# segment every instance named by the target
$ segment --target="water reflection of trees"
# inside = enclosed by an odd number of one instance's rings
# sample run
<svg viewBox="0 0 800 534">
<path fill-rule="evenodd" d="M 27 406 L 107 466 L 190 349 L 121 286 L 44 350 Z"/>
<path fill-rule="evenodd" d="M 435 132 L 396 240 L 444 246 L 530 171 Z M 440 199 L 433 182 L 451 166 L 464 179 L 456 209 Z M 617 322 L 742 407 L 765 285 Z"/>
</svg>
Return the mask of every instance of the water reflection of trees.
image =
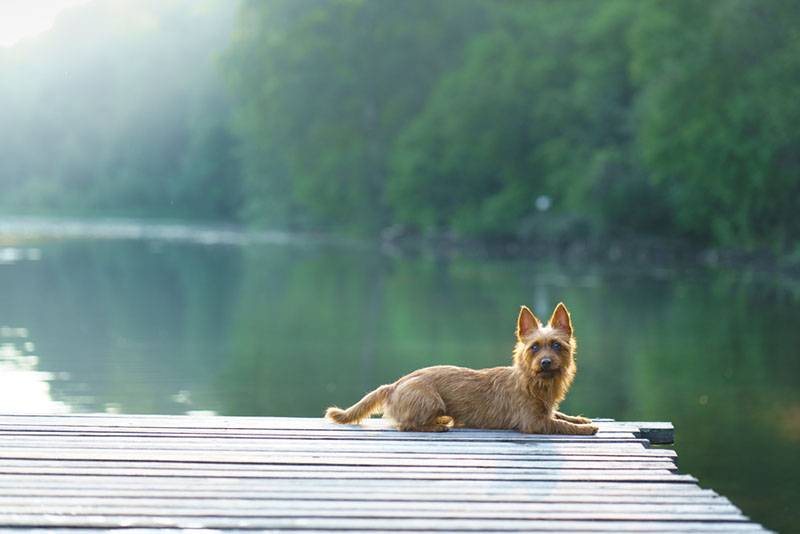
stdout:
<svg viewBox="0 0 800 534">
<path fill-rule="evenodd" d="M 0 293 L 4 294 L 3 324 L 23 325 L 36 335 L 37 350 L 43 370 L 55 373 L 67 372 L 72 379 L 53 384 L 54 399 L 66 400 L 80 398 L 78 409 L 101 410 L 110 403 L 129 413 L 181 412 L 193 407 L 174 403 L 171 397 L 183 390 L 192 392 L 197 409 L 218 403 L 207 386 L 212 383 L 215 370 L 224 363 L 219 357 L 227 351 L 230 300 L 236 299 L 238 248 L 217 248 L 137 242 L 74 242 L 45 244 L 39 261 L 3 266 L 0 272 Z"/>
</svg>

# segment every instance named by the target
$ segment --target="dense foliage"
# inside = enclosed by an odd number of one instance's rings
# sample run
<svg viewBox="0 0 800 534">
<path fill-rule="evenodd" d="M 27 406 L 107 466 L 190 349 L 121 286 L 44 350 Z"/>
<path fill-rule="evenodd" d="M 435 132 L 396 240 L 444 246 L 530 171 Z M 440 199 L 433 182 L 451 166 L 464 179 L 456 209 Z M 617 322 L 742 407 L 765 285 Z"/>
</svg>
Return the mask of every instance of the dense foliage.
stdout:
<svg viewBox="0 0 800 534">
<path fill-rule="evenodd" d="M 792 213 L 800 204 L 800 74 L 800 4 L 792 0 L 557 1 L 423 0 L 243 0 L 234 30 L 229 1 L 118 2 L 144 15 L 132 21 L 98 1 L 78 10 L 45 39 L 0 56 L 0 180 L 6 206 L 66 210 L 104 210 L 244 220 L 268 226 L 375 234 L 387 228 L 426 235 L 445 233 L 487 239 L 579 238 L 614 235 L 679 236 L 703 244 L 800 252 L 800 219 Z M 69 25 L 96 28 L 74 40 Z"/>
<path fill-rule="evenodd" d="M 300 0 L 244 3 L 239 31 L 228 57 L 233 86 L 240 104 L 235 123 L 244 149 L 244 174 L 247 191 L 253 194 L 255 204 L 247 207 L 249 214 L 273 224 L 330 225 L 373 231 L 391 222 L 385 199 L 388 160 L 397 137 L 422 108 L 431 89 L 443 72 L 459 62 L 466 41 L 482 27 L 483 9 L 473 1 L 444 2 L 380 0 L 360 1 Z"/>
</svg>

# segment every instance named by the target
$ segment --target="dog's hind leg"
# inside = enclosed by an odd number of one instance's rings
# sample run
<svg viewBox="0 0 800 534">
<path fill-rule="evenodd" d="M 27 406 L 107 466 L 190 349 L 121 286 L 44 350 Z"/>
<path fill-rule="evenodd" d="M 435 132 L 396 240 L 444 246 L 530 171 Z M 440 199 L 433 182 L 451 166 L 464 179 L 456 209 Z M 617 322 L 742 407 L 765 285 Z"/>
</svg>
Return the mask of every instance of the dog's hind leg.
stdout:
<svg viewBox="0 0 800 534">
<path fill-rule="evenodd" d="M 440 432 L 449 430 L 453 420 L 445 415 L 445 403 L 434 387 L 421 380 L 415 379 L 400 384 L 391 395 L 387 404 L 387 415 L 396 421 L 398 430 L 405 431 Z"/>
</svg>

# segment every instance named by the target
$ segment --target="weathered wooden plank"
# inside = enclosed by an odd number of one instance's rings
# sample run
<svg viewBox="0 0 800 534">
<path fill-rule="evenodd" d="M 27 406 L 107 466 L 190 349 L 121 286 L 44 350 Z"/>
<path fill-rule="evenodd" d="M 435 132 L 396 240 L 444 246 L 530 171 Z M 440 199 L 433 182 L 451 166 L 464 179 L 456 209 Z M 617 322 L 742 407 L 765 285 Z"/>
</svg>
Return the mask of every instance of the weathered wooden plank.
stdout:
<svg viewBox="0 0 800 534">
<path fill-rule="evenodd" d="M 312 440 L 346 440 L 353 439 L 353 433 L 323 430 L 242 429 L 231 429 L 215 427 L 199 428 L 116 428 L 97 426 L 82 426 L 73 428 L 53 425 L 34 427 L 0 427 L 0 434 L 9 435 L 24 433 L 28 435 L 46 436 L 62 434 L 79 435 L 104 435 L 122 437 L 147 436 L 151 437 L 166 436 L 218 437 L 223 438 L 288 438 Z M 516 432 L 500 431 L 453 431 L 436 433 L 432 432 L 403 432 L 383 430 L 364 430 L 357 435 L 359 440 L 402 441 L 425 441 L 448 442 L 452 441 L 481 442 L 505 441 L 510 442 L 577 442 L 600 443 L 631 442 L 649 444 L 648 440 L 635 437 L 632 432 L 601 432 L 593 436 L 524 434 Z"/>
<path fill-rule="evenodd" d="M 516 495 L 534 495 L 563 493 L 580 494 L 592 493 L 606 495 L 649 495 L 654 494 L 670 496 L 705 495 L 716 495 L 712 490 L 703 489 L 693 483 L 624 481 L 578 481 L 574 480 L 518 481 L 481 480 L 473 479 L 466 483 L 462 480 L 439 479 L 426 481 L 424 485 L 413 479 L 360 479 L 355 485 L 351 479 L 329 478 L 306 479 L 244 478 L 230 477 L 226 478 L 192 479 L 190 486 L 184 478 L 158 476 L 114 477 L 87 474 L 67 475 L 41 475 L 34 477 L 26 475 L 7 474 L 0 476 L 0 487 L 38 487 L 163 489 L 168 490 L 210 489 L 227 491 L 238 490 L 258 492 L 275 490 L 290 493 L 302 493 L 308 491 L 328 491 L 346 493 L 353 491 L 362 492 L 390 491 L 413 494 L 429 491 L 436 493 L 458 495 L 489 495 L 493 494 Z"/>
<path fill-rule="evenodd" d="M 181 425 L 169 426 L 94 425 L 86 424 L 71 425 L 53 424 L 41 424 L 39 425 L 0 425 L 0 434 L 27 433 L 49 433 L 72 432 L 90 433 L 95 432 L 112 433 L 179 434 L 183 435 L 215 433 L 252 436 L 295 436 L 299 434 L 326 437 L 333 439 L 356 434 L 361 437 L 390 437 L 394 439 L 481 439 L 551 439 L 577 437 L 585 440 L 608 439 L 640 439 L 640 429 L 624 425 L 613 427 L 601 427 L 598 433 L 592 436 L 582 436 L 551 434 L 527 434 L 510 430 L 481 430 L 456 428 L 445 432 L 401 432 L 391 428 L 379 428 L 344 425 L 336 427 L 308 428 L 243 428 L 219 426 L 191 427 Z"/>
<path fill-rule="evenodd" d="M 747 518 L 739 514 L 712 511 L 698 512 L 684 510 L 680 504 L 663 511 L 603 511 L 587 507 L 582 511 L 560 512 L 555 505 L 548 511 L 509 510 L 504 512 L 475 510 L 473 505 L 460 507 L 454 510 L 442 509 L 427 510 L 423 509 L 372 510 L 327 508 L 319 510 L 305 509 L 283 506 L 273 510 L 267 509 L 260 512 L 254 509 L 241 510 L 231 506 L 223 507 L 208 507 L 207 511 L 181 508 L 170 504 L 168 511 L 161 506 L 148 507 L 131 505 L 120 507 L 89 506 L 71 505 L 63 507 L 47 502 L 47 508 L 33 504 L 18 507 L 15 511 L 7 513 L 0 511 L 0 525 L 4 522 L 6 517 L 13 517 L 19 514 L 28 514 L 104 516 L 111 518 L 131 520 L 141 519 L 155 521 L 161 518 L 176 520 L 184 518 L 202 521 L 211 515 L 229 520 L 279 519 L 323 517 L 329 520 L 356 518 L 360 519 L 387 520 L 402 518 L 406 521 L 423 520 L 494 520 L 499 521 L 511 519 L 532 521 L 537 520 L 654 521 L 672 521 L 678 513 L 684 521 L 746 522 Z"/>
<path fill-rule="evenodd" d="M 390 465 L 343 465 L 335 464 L 321 465 L 307 464 L 208 462 L 180 460 L 134 459 L 71 459 L 67 458 L 43 459 L 30 459 L 0 458 L 0 470 L 18 467 L 26 467 L 37 468 L 48 467 L 69 469 L 76 468 L 89 468 L 103 467 L 149 469 L 159 470 L 166 469 L 175 471 L 201 469 L 207 471 L 216 471 L 236 473 L 243 472 L 264 472 L 313 471 L 318 473 L 327 472 L 355 472 L 364 471 L 389 473 L 394 472 L 412 473 L 419 471 L 430 473 L 448 473 L 454 471 L 465 473 L 555 473 L 568 470 L 558 465 L 538 465 L 507 467 L 477 467 L 454 465 L 394 466 Z M 625 473 L 643 471 L 635 467 L 620 466 L 616 468 L 603 469 L 602 462 L 589 466 L 589 464 L 571 466 L 570 470 L 593 472 Z M 648 469 L 647 474 L 674 474 L 665 469 Z"/>
<path fill-rule="evenodd" d="M 113 436 L 66 436 L 62 437 L 35 438 L 15 437 L 0 442 L 0 446 L 22 446 L 33 448 L 46 448 L 51 444 L 76 444 L 83 448 L 159 448 L 231 450 L 243 449 L 280 452 L 317 452 L 321 454 L 332 452 L 349 452 L 353 453 L 381 451 L 385 453 L 434 454 L 467 454 L 478 455 L 513 454 L 520 455 L 553 454 L 557 455 L 580 454 L 619 456 L 676 457 L 675 452 L 668 449 L 646 448 L 640 443 L 593 443 L 589 442 L 569 443 L 540 442 L 530 443 L 497 442 L 475 443 L 466 443 L 383 441 L 377 444 L 355 438 L 347 440 L 259 439 L 230 439 L 175 437 L 134 437 L 123 439 Z"/>
<path fill-rule="evenodd" d="M 360 431 L 366 429 L 393 429 L 392 421 L 378 417 L 364 420 L 359 424 L 340 425 L 331 423 L 322 418 L 300 417 L 272 417 L 174 415 L 120 414 L 87 413 L 62 415 L 54 414 L 0 414 L 0 425 L 15 425 L 34 426 L 42 424 L 84 424 L 110 426 L 154 426 L 175 427 L 180 426 L 197 428 L 208 427 L 278 429 L 322 429 L 322 428 Z M 609 419 L 593 419 L 595 424 L 609 426 L 624 425 L 628 427 L 662 426 L 666 423 L 651 423 L 619 422 Z"/>
<path fill-rule="evenodd" d="M 392 429 L 392 422 L 386 419 L 374 418 L 363 421 L 360 425 L 334 425 L 321 418 L 269 417 L 191 416 L 169 415 L 132 415 L 98 414 L 44 415 L 26 415 L 2 414 L 0 418 L 0 425 L 26 425 L 49 424 L 67 421 L 71 424 L 101 424 L 105 426 L 155 426 L 174 427 L 179 426 L 194 427 L 255 428 L 296 429 L 331 429 L 359 431 L 365 429 Z M 622 431 L 663 432 L 673 430 L 672 424 L 665 422 L 619 422 L 609 419 L 594 418 L 593 422 L 605 430 L 620 428 Z"/>
<path fill-rule="evenodd" d="M 625 524 L 629 528 L 614 529 L 613 524 L 607 524 L 600 522 L 593 524 L 585 522 L 558 522 L 555 527 L 550 527 L 544 522 L 535 522 L 536 527 L 523 530 L 527 532 L 657 532 L 661 534 L 680 534 L 694 532 L 715 532 L 758 533 L 769 532 L 756 524 L 738 524 L 731 528 L 721 528 L 721 525 L 713 525 L 709 528 L 702 528 L 703 522 L 687 523 L 664 522 L 652 523 L 635 523 Z M 387 530 L 383 528 L 374 528 L 369 530 L 357 529 L 347 529 L 347 534 L 387 534 L 399 530 Z M 466 530 L 436 529 L 425 529 L 409 530 L 405 529 L 401 532 L 434 532 L 438 534 L 462 534 Z M 292 532 L 298 534 L 330 534 L 330 529 L 291 528 Z M 175 529 L 161 528 L 138 528 L 125 530 L 132 533 L 156 533 L 173 531 Z M 76 528 L 48 528 L 46 532 L 54 534 L 75 534 Z M 14 534 L 27 533 L 40 533 L 42 529 L 25 527 L 21 528 L 17 527 L 13 529 Z M 255 529 L 227 528 L 223 532 L 230 533 L 245 533 L 250 534 Z M 519 530 L 507 530 L 485 529 L 480 531 L 485 534 L 499 534 L 505 532 L 513 532 Z M 638 524 L 645 525 L 640 528 L 633 526 Z M 272 528 L 272 532 L 281 531 Z M 93 531 L 84 528 L 85 531 Z"/>
<path fill-rule="evenodd" d="M 590 506 L 583 502 L 478 502 L 450 501 L 434 502 L 422 500 L 400 502 L 363 500 L 307 499 L 295 500 L 288 509 L 286 500 L 254 499 L 192 499 L 156 498 L 144 496 L 134 499 L 107 496 L 42 498 L 34 500 L 23 497 L 0 496 L 0 518 L 8 509 L 18 513 L 32 513 L 69 514 L 73 510 L 81 510 L 92 515 L 122 515 L 181 516 L 186 515 L 242 517 L 300 517 L 320 515 L 327 517 L 402 517 L 409 518 L 465 516 L 487 518 L 498 517 L 527 518 L 573 518 L 591 514 L 650 515 L 668 519 L 667 514 L 685 519 L 707 519 L 711 516 L 729 520 L 742 519 L 742 513 L 729 502 L 675 503 L 628 503 L 593 501 Z"/>
<path fill-rule="evenodd" d="M 80 514 L 68 515 L 40 514 L 17 514 L 1 517 L 0 527 L 140 528 L 282 529 L 369 530 L 378 526 L 382 530 L 449 531 L 577 531 L 581 530 L 615 532 L 638 531 L 708 532 L 712 531 L 735 532 L 762 532 L 762 528 L 755 524 L 743 521 L 719 522 L 681 520 L 673 521 L 640 521 L 632 518 L 620 519 L 611 518 L 600 521 L 594 518 L 581 521 L 569 520 L 453 519 L 419 519 L 385 518 L 377 525 L 374 518 L 324 518 L 318 517 L 296 518 L 234 518 L 218 517 L 196 518 L 162 517 L 140 517 L 130 516 L 118 518 Z"/>
<path fill-rule="evenodd" d="M 670 449 L 618 448 L 580 448 L 564 447 L 532 448 L 524 445 L 516 452 L 506 449 L 467 447 L 439 447 L 433 449 L 413 446 L 396 449 L 381 447 L 378 453 L 373 446 L 362 445 L 353 450 L 338 443 L 336 447 L 326 447 L 282 445 L 282 441 L 268 443 L 258 442 L 223 442 L 196 440 L 189 442 L 182 440 L 129 440 L 125 441 L 109 440 L 80 439 L 56 439 L 43 442 L 36 440 L 11 440 L 7 442 L 0 440 L 0 450 L 10 451 L 14 448 L 23 448 L 29 451 L 77 450 L 90 451 L 140 451 L 203 452 L 212 451 L 221 454 L 253 453 L 299 455 L 323 456 L 333 458 L 395 458 L 410 459 L 419 458 L 455 460 L 480 460 L 488 458 L 506 460 L 566 459 L 576 461 L 672 461 L 677 455 Z"/>
<path fill-rule="evenodd" d="M 629 455 L 674 458 L 675 454 L 663 453 L 664 449 L 648 449 L 638 443 L 608 443 L 595 445 L 584 443 L 517 443 L 501 442 L 471 443 L 400 442 L 388 441 L 372 442 L 356 440 L 330 440 L 275 439 L 271 440 L 247 440 L 230 442 L 232 450 L 241 447 L 263 452 L 269 451 L 282 452 L 288 451 L 325 453 L 330 452 L 373 452 L 378 451 L 390 453 L 399 452 L 433 454 L 514 454 L 518 455 L 537 454 L 553 454 L 557 455 L 574 454 Z M 134 438 L 94 440 L 97 444 L 104 443 L 135 447 L 135 443 L 147 443 Z M 206 443 L 206 450 L 225 450 L 226 442 L 216 444 L 213 440 Z M 173 444 L 187 443 L 182 440 L 176 439 Z M 199 441 L 193 445 L 204 446 Z M 47 445 L 44 439 L 40 445 Z"/>
<path fill-rule="evenodd" d="M 330 423 L 322 419 L 312 418 L 280 418 L 276 417 L 264 418 L 165 416 L 71 415 L 56 416 L 0 416 L 0 429 L 7 430 L 21 429 L 26 430 L 44 430 L 48 427 L 78 429 L 91 428 L 103 428 L 109 430 L 127 430 L 146 431 L 169 430 L 197 430 L 216 429 L 228 431 L 263 431 L 342 432 L 358 432 L 361 436 L 365 431 L 407 434 L 398 432 L 389 421 L 382 419 L 365 420 L 361 424 L 341 425 Z M 642 430 L 636 424 L 627 422 L 603 422 L 597 423 L 603 433 L 633 433 Z M 466 435 L 479 434 L 517 435 L 521 433 L 510 430 L 480 430 L 465 428 L 454 428 L 450 433 Z"/>
<path fill-rule="evenodd" d="M 605 530 L 614 527 L 599 522 L 595 524 L 586 524 L 586 522 L 569 522 L 569 525 L 559 523 L 557 528 L 549 528 L 542 522 L 535 522 L 536 528 L 523 530 L 527 532 L 657 532 L 661 534 L 680 534 L 692 532 L 711 532 L 760 533 L 769 532 L 756 524 L 746 525 L 739 524 L 731 529 L 719 528 L 715 525 L 706 529 L 701 528 L 702 523 L 682 523 L 678 524 L 662 522 L 656 523 L 640 523 L 646 526 L 639 528 L 625 528 L 614 530 Z M 385 534 L 399 531 L 374 528 L 369 530 L 357 529 L 347 529 L 347 534 Z M 175 529 L 161 528 L 142 528 L 126 529 L 130 533 L 153 533 L 170 532 Z M 54 534 L 73 534 L 82 530 L 91 532 L 96 530 L 68 528 L 48 528 L 46 532 Z M 462 534 L 465 530 L 455 530 L 443 529 L 435 530 L 429 529 L 421 530 L 405 530 L 401 532 L 434 532 L 438 534 Z M 298 528 L 291 528 L 292 532 L 298 534 L 330 534 L 330 530 Z M 42 529 L 25 527 L 21 528 L 17 527 L 13 529 L 14 534 L 29 533 L 40 533 Z M 230 533 L 252 533 L 253 529 L 227 528 L 223 532 Z M 479 531 L 485 534 L 499 534 L 505 532 L 514 532 L 509 530 L 488 529 Z M 272 532 L 280 532 L 274 528 Z M 669 524 L 669 528 L 664 527 Z"/>
<path fill-rule="evenodd" d="M 171 462 L 205 464 L 253 464 L 357 467 L 372 466 L 443 467 L 466 468 L 472 467 L 489 468 L 534 468 L 626 470 L 676 470 L 675 464 L 670 460 L 650 461 L 613 461 L 606 458 L 576 461 L 560 457 L 518 460 L 508 460 L 482 459 L 478 460 L 437 458 L 359 457 L 337 458 L 315 454 L 288 454 L 282 455 L 235 452 L 231 453 L 222 453 L 215 451 L 149 451 L 129 450 L 115 451 L 60 448 L 49 450 L 1 448 L 0 460 L 79 460 Z"/>
<path fill-rule="evenodd" d="M 366 430 L 381 430 L 396 431 L 395 421 L 378 417 L 363 420 L 359 423 L 337 424 L 322 418 L 296 417 L 243 417 L 174 415 L 150 416 L 103 414 L 26 415 L 22 416 L 0 414 L 0 425 L 11 426 L 72 425 L 108 426 L 113 427 L 146 427 L 150 428 L 165 427 L 204 428 L 208 427 L 250 429 L 341 430 L 361 431 Z M 656 428 L 664 428 L 668 423 L 638 423 L 627 421 L 594 420 L 593 424 L 605 428 L 640 428 L 644 425 L 650 425 Z M 464 431 L 477 430 L 488 430 L 456 426 L 454 430 Z"/>
<path fill-rule="evenodd" d="M 207 467 L 139 466 L 122 467 L 91 465 L 76 462 L 72 465 L 38 465 L 0 466 L 0 474 L 17 474 L 40 475 L 48 474 L 67 475 L 87 474 L 113 476 L 156 476 L 194 478 L 212 477 L 310 479 L 332 478 L 358 480 L 362 479 L 465 480 L 526 480 L 557 481 L 561 480 L 594 481 L 674 482 L 678 483 L 697 482 L 694 477 L 672 473 L 666 470 L 637 471 L 613 470 L 512 470 L 505 472 L 495 469 L 471 470 L 447 469 L 379 468 L 358 469 L 354 468 L 327 471 L 321 466 L 310 469 L 291 469 L 284 465 L 273 470 L 264 465 L 247 469 L 211 469 Z"/>
<path fill-rule="evenodd" d="M 652 492 L 606 492 L 598 495 L 595 487 L 576 492 L 564 490 L 545 490 L 522 492 L 506 492 L 500 491 L 481 493 L 468 492 L 456 494 L 420 490 L 407 492 L 386 488 L 367 491 L 357 489 L 343 492 L 340 487 L 332 488 L 327 491 L 323 489 L 298 491 L 291 488 L 268 491 L 249 488 L 218 488 L 210 489 L 182 488 L 180 492 L 170 489 L 155 489 L 151 487 L 141 486 L 137 489 L 120 488 L 116 486 L 87 487 L 76 485 L 71 487 L 2 487 L 0 506 L 8 505 L 15 498 L 41 498 L 41 502 L 48 498 L 77 498 L 106 500 L 117 499 L 129 502 L 144 499 L 158 499 L 171 501 L 190 500 L 197 503 L 208 501 L 282 501 L 284 506 L 293 505 L 296 501 L 319 500 L 342 502 L 357 501 L 403 503 L 407 506 L 415 506 L 419 503 L 510 503 L 519 502 L 527 504 L 531 502 L 557 504 L 569 503 L 642 504 L 660 505 L 675 504 L 720 504 L 731 505 L 730 500 L 712 493 L 691 493 L 671 495 Z"/>
<path fill-rule="evenodd" d="M 217 440 L 221 442 L 229 440 L 259 442 L 274 440 L 293 440 L 331 442 L 354 441 L 361 443 L 369 443 L 373 441 L 398 442 L 414 442 L 415 444 L 464 442 L 469 443 L 496 443 L 543 444 L 576 443 L 593 446 L 608 444 L 637 444 L 648 447 L 649 440 L 634 437 L 630 434 L 621 434 L 585 436 L 553 435 L 540 435 L 513 433 L 476 433 L 472 435 L 457 432 L 425 433 L 378 431 L 360 434 L 352 432 L 335 432 L 263 431 L 266 433 L 240 433 L 223 429 L 215 429 L 192 431 L 186 429 L 176 432 L 166 429 L 160 429 L 154 433 L 144 429 L 140 431 L 91 429 L 87 427 L 71 429 L 65 427 L 61 430 L 28 430 L 0 431 L 0 440 L 5 442 L 23 439 L 42 442 L 46 439 L 118 439 L 122 437 L 140 440 Z"/>
<path fill-rule="evenodd" d="M 528 434 L 512 430 L 483 430 L 459 428 L 450 429 L 446 433 L 416 432 L 402 432 L 392 428 L 352 425 L 343 425 L 307 428 L 273 428 L 212 426 L 160 425 L 147 426 L 119 425 L 94 425 L 87 423 L 73 425 L 65 424 L 56 424 L 51 422 L 37 425 L 0 425 L 0 432 L 50 432 L 77 431 L 90 432 L 94 431 L 111 432 L 142 432 L 149 433 L 174 432 L 185 434 L 212 432 L 225 432 L 234 434 L 255 435 L 279 435 L 283 434 L 294 435 L 300 432 L 304 433 L 328 435 L 332 437 L 341 434 L 356 434 L 363 436 L 368 436 L 373 434 L 386 435 L 429 437 L 440 439 L 447 436 L 456 436 L 461 438 L 486 436 L 500 439 L 526 437 L 533 438 L 566 437 L 558 434 Z M 615 424 L 614 427 L 600 425 L 599 433 L 594 436 L 581 436 L 586 439 L 596 438 L 603 435 L 614 437 L 639 438 L 635 434 L 641 433 L 641 429 L 625 424 Z"/>
<path fill-rule="evenodd" d="M 473 474 L 517 474 L 524 475 L 547 474 L 556 475 L 562 472 L 566 474 L 631 475 L 638 473 L 649 475 L 678 476 L 666 469 L 650 469 L 645 471 L 635 468 L 604 469 L 601 464 L 593 468 L 573 466 L 569 469 L 562 469 L 558 466 L 494 467 L 490 468 L 434 465 L 429 466 L 351 465 L 320 465 L 251 463 L 211 463 L 187 461 L 129 460 L 86 460 L 57 458 L 36 460 L 24 459 L 0 459 L 0 473 L 20 472 L 17 469 L 58 469 L 67 472 L 78 469 L 151 470 L 157 474 L 164 470 L 177 473 L 195 471 L 226 473 L 235 476 L 245 473 L 253 474 L 258 473 L 266 475 L 273 473 L 346 473 L 355 474 L 363 472 L 391 474 L 396 473 L 411 474 L 415 473 L 440 474 L 460 473 L 466 475 Z"/>
<path fill-rule="evenodd" d="M 391 420 L 380 418 L 371 418 L 356 424 L 335 424 L 321 418 L 285 417 L 238 417 L 210 416 L 204 417 L 177 415 L 173 416 L 152 416 L 88 414 L 70 414 L 68 415 L 42 415 L 16 416 L 0 415 L 0 426 L 36 427 L 49 425 L 102 426 L 121 428 L 205 428 L 251 429 L 262 430 L 268 429 L 352 431 L 376 430 L 396 431 L 394 424 Z M 640 424 L 629 422 L 603 421 L 593 423 L 606 430 L 631 431 L 642 428 Z M 452 431 L 467 432 L 477 430 L 460 426 Z M 653 423 L 654 427 L 662 428 L 664 423 Z"/>
<path fill-rule="evenodd" d="M 364 429 L 394 431 L 390 421 L 383 419 L 372 419 L 364 421 L 361 425 L 334 425 L 320 418 L 277 418 L 213 417 L 159 416 L 72 415 L 68 416 L 24 416 L 2 415 L 0 419 L 0 431 L 13 429 L 19 427 L 58 426 L 64 421 L 69 421 L 69 426 L 95 426 L 99 424 L 110 429 L 123 429 L 156 430 L 160 428 L 169 429 L 193 429 L 222 428 L 229 431 L 253 429 L 260 430 L 268 429 L 285 430 L 363 431 Z M 601 430 L 600 435 L 619 433 L 632 433 L 636 437 L 647 439 L 652 443 L 663 444 L 673 443 L 674 429 L 671 423 L 655 422 L 623 422 L 598 420 L 594 420 Z M 469 429 L 456 429 L 452 431 L 467 435 L 476 431 Z M 491 431 L 501 433 L 514 431 Z"/>
<path fill-rule="evenodd" d="M 538 441 L 504 441 L 500 440 L 472 441 L 436 441 L 392 440 L 388 439 L 376 440 L 352 438 L 346 439 L 338 439 L 290 437 L 271 437 L 267 438 L 246 436 L 229 436 L 233 444 L 249 443 L 255 446 L 292 446 L 302 444 L 322 450 L 326 448 L 338 449 L 343 447 L 354 446 L 368 447 L 372 450 L 383 450 L 387 447 L 404 447 L 411 450 L 440 449 L 446 450 L 462 447 L 466 450 L 514 449 L 521 451 L 540 449 L 553 449 L 619 450 L 640 451 L 648 448 L 646 440 L 604 441 L 599 440 L 594 442 L 565 440 L 561 441 L 552 440 Z M 106 442 L 131 443 L 142 438 L 149 439 L 160 439 L 165 438 L 195 440 L 215 439 L 219 436 L 186 436 L 174 435 L 164 436 L 103 434 L 85 435 L 76 433 L 72 436 L 88 439 L 106 440 Z M 42 436 L 39 442 L 44 445 L 50 436 Z M 220 441 L 228 441 L 223 437 Z"/>
</svg>

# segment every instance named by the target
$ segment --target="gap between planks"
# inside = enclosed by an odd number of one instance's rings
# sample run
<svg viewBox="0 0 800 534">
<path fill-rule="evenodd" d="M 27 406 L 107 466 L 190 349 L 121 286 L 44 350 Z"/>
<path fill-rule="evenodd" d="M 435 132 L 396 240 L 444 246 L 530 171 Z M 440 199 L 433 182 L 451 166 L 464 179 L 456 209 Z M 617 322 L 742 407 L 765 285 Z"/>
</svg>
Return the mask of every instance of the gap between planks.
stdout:
<svg viewBox="0 0 800 534">
<path fill-rule="evenodd" d="M 361 425 L 334 425 L 320 418 L 299 418 L 271 417 L 267 418 L 204 416 L 126 416 L 102 414 L 81 414 L 64 416 L 11 415 L 0 416 L 0 425 L 5 427 L 46 425 L 57 426 L 59 422 L 68 421 L 70 425 L 82 425 L 91 426 L 100 424 L 110 428 L 130 428 L 137 427 L 141 430 L 147 429 L 170 428 L 200 429 L 214 426 L 232 430 L 254 429 L 259 430 L 270 429 L 289 430 L 293 429 L 335 431 L 374 430 L 393 431 L 389 421 L 382 419 L 370 419 L 363 421 Z M 668 444 L 673 442 L 674 429 L 671 423 L 659 422 L 620 422 L 604 419 L 594 419 L 595 423 L 600 427 L 602 433 L 614 432 L 633 433 L 636 437 L 647 438 L 654 443 Z M 454 432 L 470 432 L 470 429 L 455 429 Z M 492 431 L 497 433 L 512 431 Z"/>
</svg>

